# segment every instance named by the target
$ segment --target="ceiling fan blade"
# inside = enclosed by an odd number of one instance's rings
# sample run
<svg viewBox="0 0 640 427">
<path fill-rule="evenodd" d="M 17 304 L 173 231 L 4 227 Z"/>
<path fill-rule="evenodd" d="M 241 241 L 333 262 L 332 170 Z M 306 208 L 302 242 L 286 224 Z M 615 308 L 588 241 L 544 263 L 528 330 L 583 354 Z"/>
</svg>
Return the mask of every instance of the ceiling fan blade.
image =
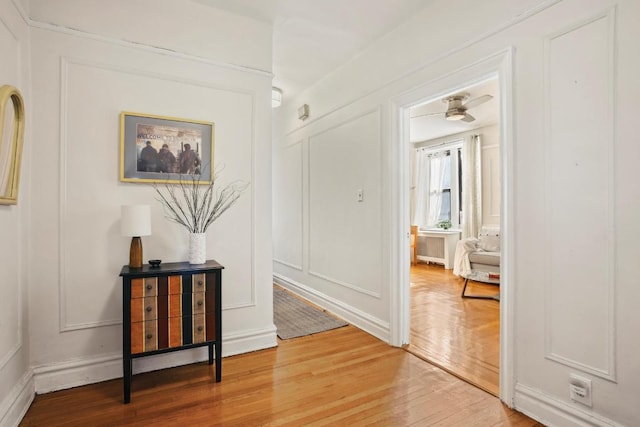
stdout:
<svg viewBox="0 0 640 427">
<path fill-rule="evenodd" d="M 472 108 L 481 104 L 487 102 L 493 98 L 493 96 L 489 95 L 484 95 L 479 97 L 478 97 L 471 100 L 462 105 L 464 106 L 463 107 L 467 109 Z"/>
<path fill-rule="evenodd" d="M 471 115 L 469 113 L 465 113 L 465 117 L 460 120 L 466 122 L 471 122 L 475 120 L 475 118 Z"/>
<path fill-rule="evenodd" d="M 445 112 L 436 112 L 434 113 L 418 114 L 410 117 L 411 119 L 428 116 L 438 115 L 445 114 Z"/>
</svg>

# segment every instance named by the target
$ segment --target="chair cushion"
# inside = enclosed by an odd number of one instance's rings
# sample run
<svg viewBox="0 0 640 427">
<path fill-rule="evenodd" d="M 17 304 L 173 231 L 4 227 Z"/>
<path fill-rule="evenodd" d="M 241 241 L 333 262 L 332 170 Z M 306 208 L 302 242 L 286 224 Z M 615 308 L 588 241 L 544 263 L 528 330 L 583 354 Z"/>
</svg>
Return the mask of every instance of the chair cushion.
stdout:
<svg viewBox="0 0 640 427">
<path fill-rule="evenodd" d="M 483 227 L 480 231 L 478 235 L 479 242 L 478 243 L 478 248 L 485 251 L 492 252 L 500 252 L 500 230 L 496 228 L 489 228 Z"/>
<path fill-rule="evenodd" d="M 489 265 L 500 266 L 500 252 L 491 252 L 483 251 L 481 252 L 473 252 L 469 254 L 469 259 L 470 263 L 474 263 L 483 264 Z"/>
</svg>

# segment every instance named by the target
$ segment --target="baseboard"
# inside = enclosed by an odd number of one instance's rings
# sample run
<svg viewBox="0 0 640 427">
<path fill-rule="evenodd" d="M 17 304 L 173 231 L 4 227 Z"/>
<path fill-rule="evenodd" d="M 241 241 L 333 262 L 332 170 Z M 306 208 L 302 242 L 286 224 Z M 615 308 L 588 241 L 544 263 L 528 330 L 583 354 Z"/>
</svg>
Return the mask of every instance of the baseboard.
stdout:
<svg viewBox="0 0 640 427">
<path fill-rule="evenodd" d="M 323 294 L 303 284 L 279 274 L 273 274 L 274 282 L 315 304 L 327 310 L 351 324 L 378 338 L 383 341 L 389 343 L 390 341 L 390 330 L 389 323 L 374 317 L 343 302 Z"/>
<path fill-rule="evenodd" d="M 29 408 L 35 396 L 34 375 L 33 370 L 28 370 L 18 382 L 14 386 L 9 393 L 0 403 L 0 426 L 5 427 L 13 427 L 18 426 Z"/>
<path fill-rule="evenodd" d="M 519 411 L 549 427 L 559 426 L 566 427 L 606 426 L 623 427 L 623 425 L 600 415 L 581 408 L 576 407 L 547 394 L 539 390 L 520 384 L 516 384 L 514 399 L 514 408 Z"/>
<path fill-rule="evenodd" d="M 121 353 L 86 358 L 48 365 L 41 366 L 34 368 L 35 386 L 35 393 L 40 394 L 105 381 L 122 377 L 123 370 Z M 277 345 L 276 328 L 272 325 L 262 330 L 245 331 L 229 336 L 223 336 L 223 357 L 274 347 Z M 133 373 L 135 374 L 169 368 L 208 360 L 207 347 L 203 347 L 141 358 L 133 360 Z"/>
</svg>

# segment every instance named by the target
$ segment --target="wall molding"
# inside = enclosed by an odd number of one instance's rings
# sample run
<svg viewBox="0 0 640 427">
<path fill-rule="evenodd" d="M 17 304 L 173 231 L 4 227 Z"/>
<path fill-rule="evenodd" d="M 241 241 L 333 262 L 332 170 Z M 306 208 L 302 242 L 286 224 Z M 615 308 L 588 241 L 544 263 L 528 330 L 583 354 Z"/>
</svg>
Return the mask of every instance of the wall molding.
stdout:
<svg viewBox="0 0 640 427">
<path fill-rule="evenodd" d="M 550 287 L 552 258 L 549 251 L 545 268 L 545 358 L 564 365 L 616 383 L 615 301 L 616 297 L 616 283 L 615 266 L 616 262 L 615 245 L 615 167 L 614 146 L 616 142 L 615 127 L 615 97 L 616 79 L 615 56 L 616 6 L 614 6 L 595 15 L 577 22 L 545 37 L 544 42 L 544 83 L 545 121 L 545 137 L 547 141 L 545 157 L 546 195 L 546 217 L 551 219 L 551 205 L 548 194 L 552 194 L 553 184 L 550 180 L 549 172 L 552 162 L 552 156 L 549 146 L 552 139 L 550 110 L 551 100 L 551 56 L 551 42 L 555 39 L 573 32 L 602 19 L 606 20 L 608 37 L 607 48 L 608 61 L 607 66 L 608 78 L 607 82 L 608 112 L 606 119 L 606 129 L 603 133 L 607 135 L 611 141 L 606 148 L 607 156 L 606 162 L 607 188 L 607 232 L 608 236 L 606 265 L 607 275 L 607 324 L 606 339 L 607 345 L 606 366 L 602 368 L 592 366 L 554 352 L 552 345 L 552 336 L 553 328 L 551 324 L 550 308 L 552 300 L 552 295 Z M 547 222 L 546 227 L 547 241 L 551 241 L 552 232 L 551 225 Z"/>
<path fill-rule="evenodd" d="M 528 416 L 548 426 L 562 426 L 583 427 L 587 426 L 616 427 L 623 427 L 623 425 L 598 414 L 565 402 L 549 395 L 537 389 L 518 383 L 515 388 L 515 403 L 514 408 Z"/>
<path fill-rule="evenodd" d="M 255 263 L 256 206 L 255 177 L 255 162 L 256 92 L 231 86 L 226 86 L 182 78 L 175 76 L 126 67 L 122 67 L 90 60 L 60 56 L 60 94 L 59 169 L 59 215 L 58 230 L 59 240 L 58 244 L 59 250 L 58 258 L 59 328 L 60 333 L 88 329 L 118 325 L 122 324 L 122 320 L 118 318 L 76 323 L 72 323 L 68 321 L 67 291 L 66 287 L 68 270 L 66 244 L 68 207 L 67 198 L 67 171 L 68 141 L 67 133 L 68 111 L 69 67 L 75 65 L 89 67 L 112 72 L 120 73 L 201 87 L 209 89 L 225 91 L 251 97 L 252 126 L 251 131 L 251 226 L 251 279 L 250 300 L 234 304 L 225 304 L 222 311 L 256 306 Z"/>
<path fill-rule="evenodd" d="M 377 286 L 377 289 L 371 290 L 355 285 L 316 271 L 311 268 L 312 262 L 311 239 L 311 208 L 310 204 L 311 196 L 311 170 L 310 166 L 311 158 L 311 139 L 356 121 L 372 114 L 377 114 L 378 128 L 378 146 L 380 161 L 380 178 L 378 183 L 379 188 L 383 188 L 384 174 L 383 175 L 385 157 L 383 153 L 382 134 L 382 122 L 381 118 L 382 110 L 382 105 L 377 105 L 376 107 L 367 109 L 351 116 L 308 136 L 307 164 L 308 166 L 307 172 L 309 176 L 307 183 L 307 241 L 306 252 L 308 255 L 308 274 L 330 282 L 379 299 L 381 298 L 382 284 L 382 278 Z M 384 227 L 384 221 L 381 216 L 379 235 L 383 236 L 385 232 Z M 384 265 L 383 253 L 382 249 L 379 254 L 379 261 L 380 265 Z M 380 202 L 382 203 L 382 194 Z"/>
<path fill-rule="evenodd" d="M 17 0 L 11 0 L 11 2 L 14 7 L 22 19 L 25 24 L 29 25 L 29 20 L 28 15 L 21 3 L 15 1 Z"/>
<path fill-rule="evenodd" d="M 0 23 L 4 26 L 15 41 L 19 43 L 19 38 L 17 34 L 15 32 L 7 23 L 4 19 L 2 15 L 0 15 Z"/>
<path fill-rule="evenodd" d="M 303 271 L 303 270 L 302 266 L 297 265 L 275 258 L 272 260 L 277 263 L 299 271 Z"/>
<path fill-rule="evenodd" d="M 117 353 L 108 354 L 35 367 L 33 371 L 35 383 L 35 393 L 41 394 L 123 377 L 122 353 Z M 234 355 L 260 350 L 277 346 L 276 329 L 273 324 L 268 327 L 260 330 L 249 330 L 223 336 L 223 358 Z M 202 347 L 137 359 L 133 361 L 133 374 L 148 372 L 180 366 L 209 360 L 206 347 Z"/>
<path fill-rule="evenodd" d="M 418 65 L 379 85 L 375 89 L 366 90 L 360 95 L 348 101 L 330 108 L 324 113 L 317 116 L 312 116 L 301 125 L 293 128 L 285 133 L 286 137 L 310 125 L 315 122 L 333 114 L 367 97 L 407 78 L 439 62 L 489 38 L 502 32 L 555 5 L 564 0 L 545 0 L 513 18 L 495 27 L 460 45 L 442 53 L 429 58 L 425 63 Z M 315 87 L 320 85 L 330 76 L 334 75 L 333 71 L 305 90 L 306 92 Z"/>
<path fill-rule="evenodd" d="M 300 182 L 300 198 L 299 211 L 301 224 L 300 235 L 300 251 L 304 253 L 304 205 L 305 207 L 304 198 L 305 198 L 304 191 L 304 177 L 305 173 L 304 150 L 304 145 L 305 137 L 292 143 L 279 147 L 280 152 L 294 148 L 300 147 L 300 174 L 299 178 Z M 303 266 L 277 258 L 274 253 L 273 261 L 285 266 L 295 269 L 299 271 L 303 271 Z M 301 264 L 304 263 L 304 254 L 301 252 Z M 271 203 L 274 203 L 273 199 Z"/>
<path fill-rule="evenodd" d="M 115 38 L 70 28 L 63 26 L 27 18 L 27 22 L 30 27 L 100 42 L 145 52 L 201 63 L 221 68 L 251 74 L 271 79 L 275 76 L 271 71 L 235 64 L 210 59 L 165 48 Z"/>
<path fill-rule="evenodd" d="M 2 371 L 6 365 L 17 353 L 22 347 L 21 319 L 19 321 L 18 340 L 10 350 L 0 360 L 0 371 Z M 21 314 L 21 304 L 19 307 L 19 314 Z"/>
<path fill-rule="evenodd" d="M 285 276 L 280 274 L 274 273 L 274 282 L 290 291 L 327 310 L 351 324 L 359 328 L 385 342 L 389 343 L 389 323 L 381 320 L 351 306 L 341 301 L 321 293 L 314 289 Z"/>
<path fill-rule="evenodd" d="M 34 374 L 32 370 L 28 369 L 20 379 L 13 387 L 0 403 L 0 426 L 18 426 L 35 398 Z"/>
<path fill-rule="evenodd" d="M 23 343 L 23 290 L 25 285 L 23 275 L 23 242 L 23 215 L 17 215 L 18 234 L 17 241 L 17 273 L 16 282 L 18 286 L 12 286 L 16 291 L 17 307 L 16 314 L 17 320 L 16 341 L 0 359 L 0 371 L 2 371 L 9 362 L 22 349 Z M 22 79 L 23 51 L 18 34 L 11 28 L 0 14 L 0 23 L 5 27 L 16 43 L 16 49 L 18 52 L 18 57 L 16 63 L 16 75 L 18 79 L 14 82 L 17 86 Z M 11 2 L 19 13 L 20 10 L 13 0 Z M 21 207 L 15 208 L 22 212 Z M 0 415 L 4 412 L 0 411 Z"/>
</svg>

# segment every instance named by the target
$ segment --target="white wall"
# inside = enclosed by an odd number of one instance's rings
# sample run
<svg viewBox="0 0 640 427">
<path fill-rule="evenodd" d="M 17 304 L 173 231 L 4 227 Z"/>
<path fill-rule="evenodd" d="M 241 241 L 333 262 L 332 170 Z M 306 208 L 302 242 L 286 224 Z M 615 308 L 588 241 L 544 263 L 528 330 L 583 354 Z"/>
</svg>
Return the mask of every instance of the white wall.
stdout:
<svg viewBox="0 0 640 427">
<path fill-rule="evenodd" d="M 509 304 L 513 304 L 513 321 L 502 330 L 513 328 L 513 360 L 503 373 L 512 378 L 503 394 L 514 406 L 548 425 L 636 425 L 640 419 L 640 366 L 637 362 L 640 316 L 635 306 L 640 297 L 634 263 L 639 235 L 640 195 L 637 161 L 640 156 L 634 116 L 639 92 L 640 59 L 635 41 L 639 38 L 640 3 L 634 0 L 493 1 L 440 0 L 431 3 L 413 19 L 282 107 L 277 113 L 274 159 L 282 168 L 273 172 L 276 183 L 288 174 L 301 174 L 303 185 L 274 198 L 274 214 L 296 218 L 284 235 L 276 227 L 274 272 L 278 281 L 383 338 L 389 339 L 392 302 L 400 300 L 388 290 L 399 288 L 392 269 L 395 250 L 407 242 L 394 228 L 399 212 L 390 185 L 400 182 L 395 146 L 399 138 L 391 132 L 395 122 L 393 103 L 413 90 L 436 86 L 441 91 L 456 89 L 440 87 L 456 75 L 467 75 L 488 57 L 513 47 L 513 79 L 505 82 L 513 92 L 513 140 L 506 140 L 512 157 L 506 184 L 511 198 L 503 201 L 510 226 Z M 332 245 L 309 250 L 314 225 L 329 230 L 336 221 L 348 221 L 356 228 L 344 236 L 330 235 L 366 261 L 346 256 L 334 262 L 325 278 L 311 274 L 317 256 L 331 256 Z M 593 408 L 569 401 L 569 373 L 576 373 L 593 380 Z M 381 280 L 363 289 L 354 278 L 337 276 L 349 268 L 381 268 Z M 362 208 L 346 195 L 362 185 L 361 173 L 371 167 L 366 189 L 381 197 L 366 201 Z M 315 224 L 308 209 L 317 193 L 324 196 L 325 223 Z M 329 149 L 337 160 L 324 172 L 335 177 L 322 180 L 312 168 Z M 359 240 L 357 224 L 379 214 L 382 228 L 369 227 L 369 240 Z M 311 116 L 304 124 L 296 119 L 296 108 L 305 102 L 310 105 Z M 298 145 L 295 161 L 282 162 L 288 147 Z M 370 152 L 354 158 L 352 146 L 381 154 L 377 159 Z M 314 147 L 314 135 L 331 134 Z M 344 191 L 334 191 L 333 179 L 339 180 Z M 374 111 L 380 111 L 368 124 L 362 120 Z M 328 187 L 314 186 L 309 180 L 314 178 Z"/>
<path fill-rule="evenodd" d="M 33 398 L 34 384 L 29 362 L 29 314 L 27 294 L 28 278 L 27 252 L 28 248 L 28 215 L 30 203 L 30 135 L 33 124 L 32 106 L 29 83 L 29 37 L 27 25 L 14 5 L 10 0 L 0 0 L 0 78 L 0 86 L 7 84 L 17 87 L 23 96 L 26 110 L 26 128 L 20 182 L 17 205 L 0 205 L 0 388 L 0 425 L 14 425 L 18 423 Z"/>
<path fill-rule="evenodd" d="M 121 267 L 128 262 L 129 239 L 119 235 L 120 205 L 135 203 L 148 203 L 152 210 L 152 236 L 143 237 L 144 260 L 158 258 L 166 262 L 187 260 L 188 232 L 165 219 L 151 186 L 119 182 L 119 112 L 127 111 L 215 122 L 215 164 L 225 166 L 220 181 L 243 180 L 252 184 L 239 202 L 208 229 L 206 254 L 226 267 L 223 273 L 223 356 L 277 345 L 272 319 L 271 242 L 271 146 L 270 72 L 271 28 L 264 24 L 226 14 L 188 2 L 154 1 L 79 2 L 71 0 L 54 2 L 30 2 L 33 78 L 34 139 L 38 143 L 29 167 L 35 186 L 30 220 L 31 240 L 31 282 L 29 303 L 31 310 L 31 362 L 34 367 L 36 392 L 44 392 L 121 376 Z M 133 373 L 205 359 L 205 348 L 135 360 Z M 179 35 L 198 37 L 198 43 Z M 243 37 L 229 36 L 242 32 Z"/>
<path fill-rule="evenodd" d="M 480 135 L 481 144 L 482 196 L 482 226 L 489 226 L 500 225 L 501 190 L 500 175 L 500 128 L 497 124 L 473 129 L 468 131 L 430 140 L 413 143 L 413 147 L 417 148 L 451 142 L 461 139 L 469 135 L 477 134 Z M 413 166 L 415 160 L 415 151 L 413 148 L 410 152 L 410 160 Z"/>
</svg>

